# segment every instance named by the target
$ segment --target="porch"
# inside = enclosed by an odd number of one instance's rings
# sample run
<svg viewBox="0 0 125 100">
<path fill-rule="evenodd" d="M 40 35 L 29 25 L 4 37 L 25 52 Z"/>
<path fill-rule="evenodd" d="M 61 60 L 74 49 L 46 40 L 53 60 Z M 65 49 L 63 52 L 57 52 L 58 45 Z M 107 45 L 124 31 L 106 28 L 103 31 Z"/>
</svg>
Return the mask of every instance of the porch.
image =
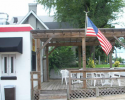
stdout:
<svg viewBox="0 0 125 100">
<path fill-rule="evenodd" d="M 94 88 L 93 83 L 92 86 L 90 80 L 87 81 L 87 88 L 85 89 L 83 89 L 83 83 L 76 83 L 71 85 L 71 93 L 69 93 L 69 89 L 68 91 L 69 85 L 64 84 L 66 83 L 61 84 L 61 79 L 57 79 L 59 80 L 50 80 L 47 82 L 45 82 L 41 83 L 41 85 L 42 89 L 38 92 L 40 93 L 39 96 L 39 100 L 52 99 L 50 100 L 62 99 L 66 100 L 81 99 L 91 97 L 95 97 L 102 96 L 111 95 L 124 94 L 125 92 L 125 79 L 120 79 L 121 83 L 121 86 L 118 86 L 118 84 L 116 80 L 115 79 L 112 87 L 109 85 L 101 86 L 101 85 L 100 81 L 99 81 Z M 36 98 L 35 100 L 37 100 Z"/>
<path fill-rule="evenodd" d="M 55 30 L 57 29 L 53 30 L 32 30 L 31 32 L 34 39 L 37 39 L 37 71 L 39 71 L 38 79 L 32 79 L 33 76 L 31 76 L 32 84 L 34 80 L 38 80 L 38 88 L 37 92 L 33 93 L 39 98 L 34 100 L 41 100 L 41 93 L 45 93 L 45 96 L 51 97 L 48 99 L 59 99 L 58 97 L 62 97 L 60 95 L 57 97 L 57 93 L 62 90 L 66 90 L 68 95 L 67 96 L 68 99 L 83 98 L 88 97 L 92 97 L 104 95 L 110 95 L 114 94 L 125 93 L 125 87 L 123 86 L 118 86 L 116 81 L 111 88 L 111 86 L 103 86 L 102 88 L 101 84 L 97 84 L 94 88 L 90 83 L 90 80 L 94 80 L 92 79 L 87 80 L 87 84 L 86 81 L 86 73 L 91 72 L 114 72 L 125 72 L 125 70 L 103 70 L 105 71 L 99 70 L 87 70 L 86 65 L 86 46 L 100 45 L 99 44 L 99 42 L 98 42 L 96 37 L 86 37 L 85 34 L 85 29 L 73 29 L 65 30 L 67 29 L 59 30 Z M 61 81 L 59 80 L 57 80 L 51 81 L 49 75 L 49 60 L 48 58 L 51 53 L 57 46 L 78 46 L 78 48 L 81 48 L 82 45 L 82 55 L 80 49 L 78 51 L 79 55 L 79 59 L 78 64 L 79 62 L 79 69 L 81 66 L 81 60 L 83 63 L 83 70 L 71 71 L 69 72 L 72 73 L 83 73 L 83 78 L 81 79 L 74 79 L 84 81 L 81 83 L 72 85 L 71 82 L 73 80 L 69 74 L 69 84 L 66 86 L 65 84 L 61 85 Z M 125 29 L 100 29 L 111 43 L 113 47 L 115 44 L 115 40 L 119 41 L 118 38 L 124 36 L 125 36 Z M 40 85 L 41 79 L 40 73 L 41 71 L 40 55 L 40 51 L 44 48 L 45 48 L 46 62 L 46 66 L 43 66 L 43 72 L 45 72 L 44 77 L 45 75 L 48 82 L 44 82 L 41 84 Z M 112 68 L 112 50 L 109 55 L 109 60 L 110 68 Z M 52 51 L 48 52 L 49 46 L 55 46 Z M 40 45 L 40 42 L 44 42 L 43 46 Z M 49 94 L 56 94 L 53 96 L 51 95 L 49 96 Z M 46 99 L 42 97 L 42 99 L 43 99 L 45 100 Z M 32 86 L 32 91 L 33 89 L 33 84 Z M 52 97 L 56 96 L 55 98 Z M 123 82 L 122 82 L 120 83 L 125 83 Z"/>
</svg>

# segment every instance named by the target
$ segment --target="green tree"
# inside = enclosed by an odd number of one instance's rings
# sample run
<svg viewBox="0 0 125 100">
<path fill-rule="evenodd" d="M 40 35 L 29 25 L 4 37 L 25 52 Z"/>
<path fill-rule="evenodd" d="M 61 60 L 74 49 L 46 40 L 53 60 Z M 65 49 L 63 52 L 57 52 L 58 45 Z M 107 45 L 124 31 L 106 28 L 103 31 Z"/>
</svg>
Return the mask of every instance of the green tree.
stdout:
<svg viewBox="0 0 125 100">
<path fill-rule="evenodd" d="M 61 68 L 65 68 L 73 66 L 74 63 L 75 65 L 74 61 L 75 63 L 75 58 L 74 53 L 71 48 L 73 47 L 69 46 L 61 46 L 63 47 L 59 47 L 54 50 L 49 56 L 49 69 L 52 70 L 50 69 L 55 69 L 56 71 Z M 51 47 L 50 52 L 52 49 Z"/>
<path fill-rule="evenodd" d="M 108 27 L 112 27 L 111 24 L 107 24 L 111 22 L 111 21 L 116 19 L 119 12 L 121 12 L 121 8 L 125 6 L 124 0 L 36 0 L 38 3 L 44 5 L 45 9 L 49 9 L 50 13 L 53 8 L 57 9 L 56 10 L 55 16 L 54 14 L 56 20 L 60 22 L 68 22 L 73 25 L 74 25 L 75 28 L 83 28 L 85 23 L 85 15 L 84 11 L 89 11 L 88 15 L 95 24 L 97 27 L 101 28 Z"/>
</svg>

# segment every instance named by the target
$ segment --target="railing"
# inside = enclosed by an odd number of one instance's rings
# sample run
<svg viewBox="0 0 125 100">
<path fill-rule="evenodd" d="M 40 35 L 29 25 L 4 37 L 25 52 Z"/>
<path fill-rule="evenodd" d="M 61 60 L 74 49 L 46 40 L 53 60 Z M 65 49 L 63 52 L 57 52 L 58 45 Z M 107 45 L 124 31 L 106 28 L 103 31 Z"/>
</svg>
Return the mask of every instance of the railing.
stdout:
<svg viewBox="0 0 125 100">
<path fill-rule="evenodd" d="M 33 98 L 38 98 L 38 99 L 35 99 L 35 100 L 39 100 L 39 94 L 37 90 L 40 90 L 41 89 L 41 74 L 40 71 L 38 71 L 36 72 L 36 71 L 33 71 L 29 73 L 31 74 L 31 99 L 34 100 Z M 38 87 L 37 90 L 34 90 L 34 81 L 37 81 L 38 84 Z M 37 75 L 37 78 L 32 77 L 35 75 Z M 34 91 L 36 91 L 37 94 L 34 95 Z M 36 97 L 34 97 L 36 95 Z"/>
<path fill-rule="evenodd" d="M 69 70 L 69 90 L 68 90 L 70 94 L 71 92 L 71 84 L 72 80 L 82 80 L 83 82 L 83 88 L 86 88 L 86 80 L 95 80 L 108 79 L 117 79 L 115 78 L 86 78 L 86 73 L 97 72 L 125 72 L 125 69 L 105 69 L 101 68 L 103 69 L 93 69 L 79 70 Z M 71 78 L 71 73 L 83 73 L 83 78 Z M 121 77 L 118 79 L 122 79 L 125 78 L 125 77 Z"/>
</svg>

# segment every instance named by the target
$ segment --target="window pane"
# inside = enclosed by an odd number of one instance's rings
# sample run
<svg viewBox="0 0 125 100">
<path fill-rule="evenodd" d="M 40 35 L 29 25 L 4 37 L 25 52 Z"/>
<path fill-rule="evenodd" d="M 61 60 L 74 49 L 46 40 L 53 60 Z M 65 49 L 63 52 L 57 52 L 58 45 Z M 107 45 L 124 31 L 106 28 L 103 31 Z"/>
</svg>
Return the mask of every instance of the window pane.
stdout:
<svg viewBox="0 0 125 100">
<path fill-rule="evenodd" d="M 14 73 L 14 66 L 13 61 L 13 57 L 11 57 L 11 73 Z"/>
<path fill-rule="evenodd" d="M 7 57 L 4 57 L 4 73 L 7 73 Z"/>
</svg>

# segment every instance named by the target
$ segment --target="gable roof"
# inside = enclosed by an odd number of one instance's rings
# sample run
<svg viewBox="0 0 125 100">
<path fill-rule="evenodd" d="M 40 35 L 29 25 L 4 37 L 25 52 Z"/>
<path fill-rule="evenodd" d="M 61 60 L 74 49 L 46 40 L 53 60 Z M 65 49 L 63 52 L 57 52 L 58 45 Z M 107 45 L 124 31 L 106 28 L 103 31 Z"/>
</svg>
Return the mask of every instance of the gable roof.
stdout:
<svg viewBox="0 0 125 100">
<path fill-rule="evenodd" d="M 38 16 L 31 10 L 19 23 L 19 24 L 23 24 L 30 15 L 33 14 L 36 19 L 47 29 L 49 29 Z"/>
<path fill-rule="evenodd" d="M 48 27 L 50 29 L 70 29 L 74 28 L 72 24 L 71 26 L 68 22 L 44 22 Z"/>
</svg>

